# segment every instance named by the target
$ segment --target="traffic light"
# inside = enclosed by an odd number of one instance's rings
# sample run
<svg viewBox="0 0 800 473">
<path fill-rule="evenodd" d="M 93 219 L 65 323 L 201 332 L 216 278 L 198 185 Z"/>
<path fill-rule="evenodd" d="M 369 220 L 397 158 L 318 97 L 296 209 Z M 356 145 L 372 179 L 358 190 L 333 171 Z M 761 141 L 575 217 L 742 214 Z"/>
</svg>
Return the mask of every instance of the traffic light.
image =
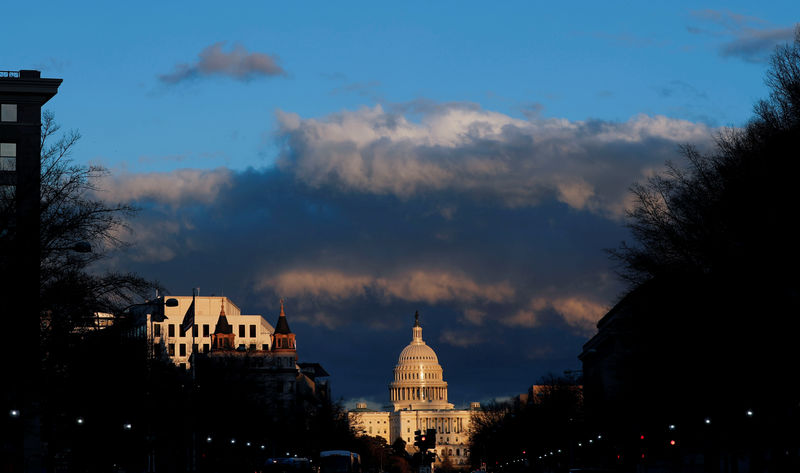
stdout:
<svg viewBox="0 0 800 473">
<path fill-rule="evenodd" d="M 425 440 L 424 449 L 435 449 L 436 443 L 436 429 L 427 429 Z"/>
<path fill-rule="evenodd" d="M 420 430 L 416 430 L 415 433 L 415 439 L 414 446 L 421 450 L 422 450 L 423 443 L 426 439 L 426 437 L 422 434 Z"/>
</svg>

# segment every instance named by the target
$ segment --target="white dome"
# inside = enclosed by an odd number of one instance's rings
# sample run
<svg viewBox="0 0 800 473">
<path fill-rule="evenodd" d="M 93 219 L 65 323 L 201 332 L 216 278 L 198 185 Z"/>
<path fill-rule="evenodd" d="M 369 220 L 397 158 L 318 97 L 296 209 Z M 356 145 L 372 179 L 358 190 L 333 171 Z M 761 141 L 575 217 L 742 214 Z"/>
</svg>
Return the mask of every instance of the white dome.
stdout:
<svg viewBox="0 0 800 473">
<path fill-rule="evenodd" d="M 447 402 L 447 384 L 444 380 L 442 367 L 434 350 L 426 344 L 422 338 L 422 328 L 418 321 L 418 313 L 412 331 L 412 342 L 401 351 L 393 373 L 393 380 L 389 385 L 390 396 L 395 410 L 406 409 L 451 409 L 453 405 Z"/>
<path fill-rule="evenodd" d="M 438 364 L 438 358 L 433 349 L 428 346 L 423 342 L 420 344 L 413 342 L 401 351 L 398 360 L 398 365 L 421 364 Z"/>
</svg>

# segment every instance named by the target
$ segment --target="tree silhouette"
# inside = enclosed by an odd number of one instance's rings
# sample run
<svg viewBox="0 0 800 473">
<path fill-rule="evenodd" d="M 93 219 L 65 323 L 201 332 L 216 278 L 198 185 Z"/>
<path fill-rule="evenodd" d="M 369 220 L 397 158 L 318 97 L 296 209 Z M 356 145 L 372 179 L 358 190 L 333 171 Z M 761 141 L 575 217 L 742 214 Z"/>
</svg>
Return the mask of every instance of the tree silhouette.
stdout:
<svg viewBox="0 0 800 473">
<path fill-rule="evenodd" d="M 689 144 L 681 150 L 688 163 L 686 168 L 669 162 L 666 174 L 654 176 L 645 183 L 633 185 L 634 206 L 627 216 L 635 245 L 624 244 L 610 253 L 621 265 L 621 276 L 635 284 L 659 277 L 708 276 L 730 279 L 739 278 L 780 280 L 795 273 L 793 265 L 797 260 L 793 216 L 797 200 L 795 190 L 800 161 L 797 157 L 797 142 L 800 131 L 800 28 L 793 43 L 779 48 L 773 56 L 766 80 L 770 90 L 769 98 L 759 101 L 755 107 L 755 116 L 744 128 L 729 128 L 717 135 L 715 149 L 703 154 Z"/>
<path fill-rule="evenodd" d="M 597 420 L 595 429 L 617 429 L 620 436 L 630 439 L 633 432 L 661 428 L 671 422 L 700 427 L 704 416 L 716 419 L 715 427 L 686 429 L 682 448 L 696 448 L 704 454 L 708 464 L 747 454 L 752 464 L 766 467 L 766 458 L 776 462 L 774 471 L 789 471 L 799 463 L 796 456 L 786 454 L 800 443 L 796 428 L 800 390 L 791 383 L 780 383 L 794 368 L 796 337 L 800 330 L 800 291 L 798 234 L 794 220 L 798 199 L 796 190 L 800 167 L 800 27 L 793 43 L 777 48 L 766 74 L 769 97 L 756 103 L 753 117 L 745 126 L 719 131 L 712 150 L 703 152 L 688 144 L 681 149 L 687 165 L 668 163 L 667 172 L 632 187 L 634 205 L 627 218 L 634 242 L 610 251 L 622 278 L 631 283 L 631 291 L 599 322 L 600 333 L 588 344 L 597 347 L 583 352 L 588 414 Z M 747 422 L 744 412 L 759 412 L 759 422 Z M 738 385 L 761 384 L 764 379 L 769 387 L 734 389 Z"/>
</svg>

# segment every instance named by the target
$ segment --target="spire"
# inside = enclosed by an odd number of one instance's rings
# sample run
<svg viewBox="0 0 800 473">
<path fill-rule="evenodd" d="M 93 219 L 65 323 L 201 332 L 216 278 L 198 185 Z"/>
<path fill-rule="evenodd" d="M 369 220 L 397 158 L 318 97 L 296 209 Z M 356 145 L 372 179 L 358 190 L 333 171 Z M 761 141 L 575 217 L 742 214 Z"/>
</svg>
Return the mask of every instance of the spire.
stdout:
<svg viewBox="0 0 800 473">
<path fill-rule="evenodd" d="M 280 313 L 272 337 L 272 351 L 287 354 L 291 359 L 288 366 L 294 366 L 294 362 L 296 362 L 296 346 L 295 335 L 290 330 L 284 310 L 283 298 L 280 301 Z"/>
<path fill-rule="evenodd" d="M 279 319 L 276 324 L 275 333 L 283 334 L 287 334 L 291 333 L 286 316 L 285 316 L 283 300 L 282 298 L 280 301 L 280 310 Z"/>
<path fill-rule="evenodd" d="M 419 314 L 416 310 L 415 317 L 415 321 L 414 325 L 412 329 L 412 344 L 424 344 L 424 341 L 422 339 L 422 328 L 419 322 Z"/>
<path fill-rule="evenodd" d="M 215 328 L 214 334 L 233 334 L 233 327 L 228 323 L 224 308 L 224 297 L 221 301 L 221 308 L 220 312 Z"/>
</svg>

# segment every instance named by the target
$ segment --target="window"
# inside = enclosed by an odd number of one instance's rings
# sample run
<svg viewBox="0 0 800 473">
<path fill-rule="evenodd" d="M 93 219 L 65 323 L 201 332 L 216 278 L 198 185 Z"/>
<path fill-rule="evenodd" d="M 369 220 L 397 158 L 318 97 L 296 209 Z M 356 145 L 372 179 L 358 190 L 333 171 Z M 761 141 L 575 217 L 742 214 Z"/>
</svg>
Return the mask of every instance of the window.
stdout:
<svg viewBox="0 0 800 473">
<path fill-rule="evenodd" d="M 161 336 L 161 325 L 159 324 L 154 324 L 153 326 L 153 330 L 154 336 L 159 337 Z"/>
<path fill-rule="evenodd" d="M 16 143 L 0 143 L 0 171 L 16 171 Z"/>
<path fill-rule="evenodd" d="M 173 324 L 169 324 L 168 329 L 168 336 L 171 337 L 175 337 L 175 325 Z"/>
<path fill-rule="evenodd" d="M 268 348 L 268 344 L 262 344 L 262 350 L 266 351 L 270 348 Z"/>
<path fill-rule="evenodd" d="M 17 104 L 0 104 L 0 121 L 5 122 L 17 122 Z"/>
<path fill-rule="evenodd" d="M 203 337 L 208 337 L 209 335 L 209 326 L 208 324 L 204 324 L 203 327 Z"/>
<path fill-rule="evenodd" d="M 203 353 L 208 353 L 210 348 L 209 344 L 203 344 Z"/>
<path fill-rule="evenodd" d="M 176 344 L 172 343 L 168 345 L 168 355 L 171 356 L 175 356 L 175 345 Z"/>
<path fill-rule="evenodd" d="M 243 325 L 239 325 L 239 337 L 245 337 L 245 326 Z"/>
<path fill-rule="evenodd" d="M 249 350 L 251 351 L 255 351 L 256 349 L 256 344 L 250 344 L 249 346 Z"/>
<path fill-rule="evenodd" d="M 196 353 L 198 350 L 198 346 L 197 344 L 193 344 L 192 347 L 192 353 Z"/>
<path fill-rule="evenodd" d="M 250 325 L 249 328 L 249 335 L 251 338 L 255 338 L 256 336 L 256 325 Z"/>
<path fill-rule="evenodd" d="M 197 337 L 198 335 L 198 325 L 194 324 L 192 327 L 192 335 L 193 337 Z"/>
<path fill-rule="evenodd" d="M 179 356 L 186 356 L 186 344 L 182 343 L 179 346 Z"/>
</svg>

